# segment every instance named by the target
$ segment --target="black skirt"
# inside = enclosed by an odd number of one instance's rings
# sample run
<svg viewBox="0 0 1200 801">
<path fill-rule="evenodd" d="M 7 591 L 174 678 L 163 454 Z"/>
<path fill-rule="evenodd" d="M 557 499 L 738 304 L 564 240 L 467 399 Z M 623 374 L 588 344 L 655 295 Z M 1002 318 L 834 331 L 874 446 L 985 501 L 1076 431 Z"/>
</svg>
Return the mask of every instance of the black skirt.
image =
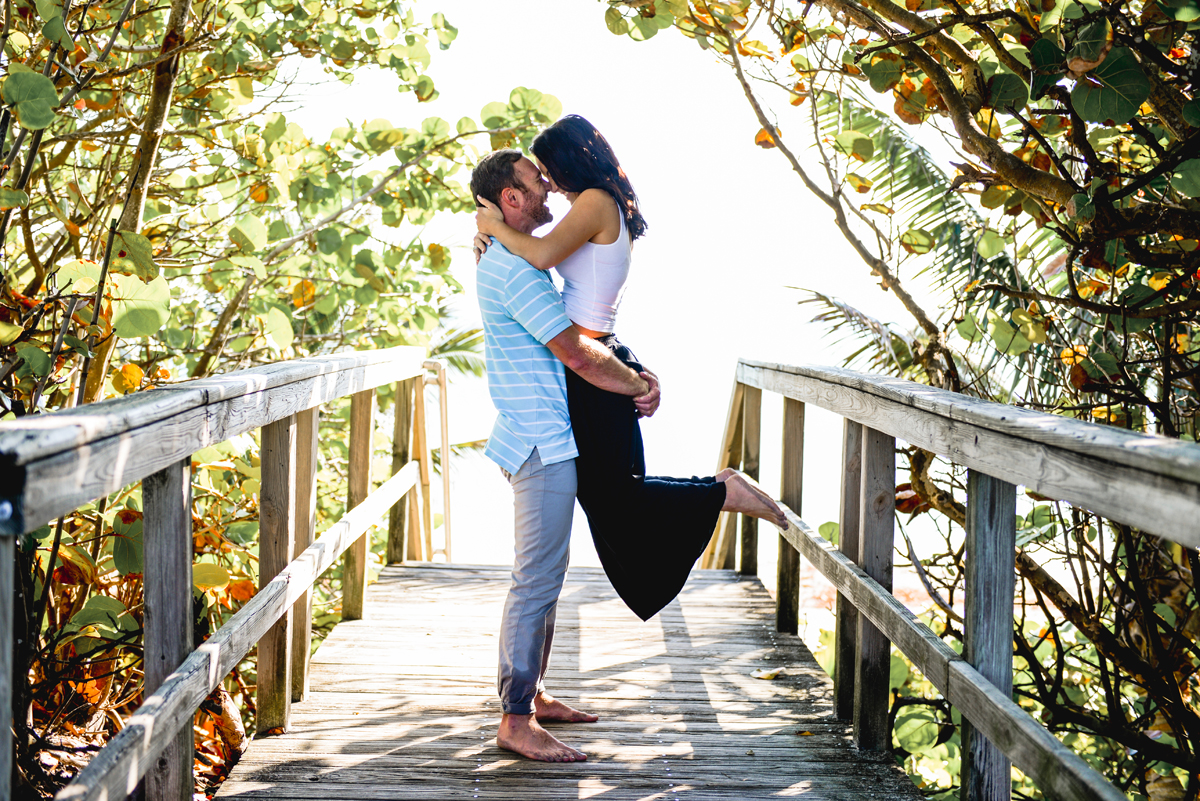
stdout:
<svg viewBox="0 0 1200 801">
<path fill-rule="evenodd" d="M 569 370 L 565 371 L 570 414 L 577 449 L 578 499 L 587 517 L 597 552 L 607 575 L 618 595 L 641 620 L 649 619 L 676 597 L 712 535 L 725 497 L 725 485 L 712 477 L 677 478 L 645 475 L 645 461 L 639 422 L 632 398 L 596 388 Z M 611 335 L 596 340 L 609 348 L 621 361 L 640 373 L 644 369 L 631 351 Z"/>
</svg>

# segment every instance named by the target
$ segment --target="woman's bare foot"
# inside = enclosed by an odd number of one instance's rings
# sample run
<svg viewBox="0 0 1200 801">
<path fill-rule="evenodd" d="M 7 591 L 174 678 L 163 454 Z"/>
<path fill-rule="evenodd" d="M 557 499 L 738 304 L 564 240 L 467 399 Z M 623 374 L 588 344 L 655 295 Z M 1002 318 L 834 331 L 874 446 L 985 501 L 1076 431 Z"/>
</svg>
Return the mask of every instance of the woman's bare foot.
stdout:
<svg viewBox="0 0 1200 801">
<path fill-rule="evenodd" d="M 726 501 L 721 511 L 731 511 L 746 514 L 766 520 L 784 530 L 788 528 L 786 516 L 776 502 L 754 481 L 740 472 L 731 468 L 726 468 L 717 475 L 718 480 L 723 481 L 726 488 Z"/>
<path fill-rule="evenodd" d="M 544 692 L 539 692 L 534 699 L 536 721 L 547 722 L 589 723 L 598 721 L 598 716 L 580 711 L 572 708 Z"/>
<path fill-rule="evenodd" d="M 549 762 L 581 762 L 587 760 L 587 755 L 566 745 L 553 736 L 540 725 L 533 715 L 520 715 L 504 714 L 501 719 L 497 740 L 497 746 L 533 760 Z"/>
</svg>

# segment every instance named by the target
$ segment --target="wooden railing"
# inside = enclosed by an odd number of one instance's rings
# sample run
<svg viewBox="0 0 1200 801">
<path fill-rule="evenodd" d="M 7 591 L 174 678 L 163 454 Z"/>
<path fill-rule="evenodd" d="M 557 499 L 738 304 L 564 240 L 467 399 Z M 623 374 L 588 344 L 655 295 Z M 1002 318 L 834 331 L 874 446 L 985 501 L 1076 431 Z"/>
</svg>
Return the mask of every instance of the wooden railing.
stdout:
<svg viewBox="0 0 1200 801">
<path fill-rule="evenodd" d="M 1011 700 L 1016 534 L 1016 484 L 1193 548 L 1200 544 L 1200 445 L 1127 431 L 984 401 L 906 381 L 826 367 L 782 365 L 740 360 L 718 467 L 737 466 L 757 478 L 762 390 L 784 395 L 782 497 L 791 527 L 779 539 L 777 629 L 797 632 L 801 554 L 837 588 L 835 694 L 838 717 L 852 720 L 855 742 L 865 750 L 890 750 L 889 703 L 890 645 L 895 644 L 962 715 L 962 781 L 965 800 L 1010 799 L 1011 765 L 1016 765 L 1050 797 L 1077 801 L 1124 800 L 1125 796 Z M 897 437 L 968 468 L 964 650 L 958 655 L 891 594 Z M 835 548 L 800 519 L 803 480 L 804 414 L 809 403 L 844 416 L 839 546 Z M 703 564 L 734 569 L 739 546 L 734 518 L 723 515 Z M 740 541 L 742 573 L 757 573 L 757 529 L 755 520 L 743 517 Z"/>
<path fill-rule="evenodd" d="M 191 801 L 194 714 L 205 699 L 257 643 L 257 732 L 288 727 L 291 704 L 307 694 L 312 583 L 344 553 L 342 614 L 345 619 L 361 619 L 367 577 L 368 531 L 390 509 L 388 561 L 433 557 L 429 451 L 426 435 L 424 388 L 427 382 L 441 386 L 442 476 L 449 482 L 445 363 L 426 360 L 424 349 L 406 347 L 294 360 L 126 396 L 122 398 L 0 425 L 0 800 L 9 799 L 12 748 L 10 719 L 12 676 L 13 557 L 15 537 L 136 481 L 142 480 L 144 524 L 144 702 L 124 726 L 59 795 L 57 799 L 120 801 L 146 779 L 146 797 L 154 801 Z M 258 594 L 198 648 L 192 650 L 192 453 L 258 428 L 262 428 Z M 351 395 L 347 514 L 314 542 L 319 404 Z M 370 493 L 370 467 L 376 387 L 396 383 L 396 408 L 391 479 Z M 448 485 L 444 523 L 447 561 L 450 550 Z"/>
</svg>

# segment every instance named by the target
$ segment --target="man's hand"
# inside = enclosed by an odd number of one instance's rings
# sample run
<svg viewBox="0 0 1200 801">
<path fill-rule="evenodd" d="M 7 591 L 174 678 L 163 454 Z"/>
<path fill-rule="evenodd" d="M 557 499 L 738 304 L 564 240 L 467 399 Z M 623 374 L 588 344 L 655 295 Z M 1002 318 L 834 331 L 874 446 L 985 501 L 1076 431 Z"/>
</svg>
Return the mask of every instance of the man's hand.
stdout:
<svg viewBox="0 0 1200 801">
<path fill-rule="evenodd" d="M 656 375 L 647 371 L 638 374 L 650 385 L 647 393 L 633 399 L 639 417 L 651 417 L 656 411 L 660 403 L 661 395 L 660 383 Z"/>
<path fill-rule="evenodd" d="M 478 264 L 482 256 L 491 244 L 491 238 L 483 233 L 477 232 L 473 242 L 473 248 L 476 264 Z"/>
</svg>

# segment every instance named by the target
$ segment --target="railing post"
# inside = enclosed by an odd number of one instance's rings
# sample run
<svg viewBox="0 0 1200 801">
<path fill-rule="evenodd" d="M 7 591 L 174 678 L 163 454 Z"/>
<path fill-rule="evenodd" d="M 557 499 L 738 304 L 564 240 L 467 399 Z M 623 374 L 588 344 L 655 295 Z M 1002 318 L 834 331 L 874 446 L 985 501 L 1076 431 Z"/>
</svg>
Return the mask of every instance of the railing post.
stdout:
<svg viewBox="0 0 1200 801">
<path fill-rule="evenodd" d="M 191 474 L 192 460 L 188 457 L 143 479 L 144 607 L 144 697 L 153 693 L 193 650 L 192 559 L 193 555 Z M 171 742 L 146 773 L 146 801 L 190 801 L 194 791 L 193 767 L 194 735 L 190 724 L 171 736 Z"/>
<path fill-rule="evenodd" d="M 13 626 L 15 579 L 14 571 L 15 561 L 15 536 L 0 533 L 0 801 L 10 801 L 13 781 L 13 761 L 12 710 L 14 681 L 18 678 L 13 675 L 14 630 Z M 11 504 L 7 501 L 0 502 L 8 505 L 7 513 L 11 515 Z M 54 569 L 50 566 L 47 575 Z"/>
<path fill-rule="evenodd" d="M 347 511 L 352 510 L 365 500 L 370 490 L 370 470 L 375 402 L 375 390 L 371 389 L 353 394 L 351 401 Z M 369 535 L 368 530 L 347 549 L 343 558 L 343 589 L 342 616 L 344 620 L 357 620 L 363 617 L 366 587 Z"/>
<path fill-rule="evenodd" d="M 394 475 L 410 461 L 413 414 L 413 386 L 416 380 L 411 378 L 396 383 L 395 390 L 391 475 Z M 406 497 L 392 507 L 389 513 L 389 527 L 385 562 L 389 564 L 397 564 L 412 556 L 411 546 L 406 553 L 406 543 L 408 532 L 408 501 Z"/>
<path fill-rule="evenodd" d="M 845 418 L 842 457 L 842 477 L 839 516 L 839 552 L 857 564 L 860 557 L 860 506 L 862 494 L 862 425 Z M 839 719 L 851 720 L 854 708 L 854 677 L 857 660 L 857 640 L 858 614 L 852 603 L 839 592 L 836 600 L 834 681 L 836 714 Z"/>
<path fill-rule="evenodd" d="M 318 442 L 319 408 L 315 407 L 296 414 L 296 484 L 292 560 L 298 558 L 315 540 L 316 480 L 318 465 Z M 296 703 L 306 699 L 309 689 L 309 667 L 311 646 L 312 594 L 310 589 L 294 603 L 292 614 L 292 651 L 291 700 Z"/>
<path fill-rule="evenodd" d="M 735 380 L 729 403 L 726 425 L 716 468 L 717 472 L 729 467 L 740 467 L 740 460 L 742 452 L 741 438 L 744 384 Z M 725 546 L 726 541 L 731 538 L 736 530 L 736 522 L 729 522 L 736 516 L 723 512 L 719 515 L 713 534 L 702 555 L 699 566 L 703 569 L 724 568 L 733 568 L 732 564 L 725 565 L 725 552 L 735 553 Z"/>
<path fill-rule="evenodd" d="M 805 403 L 784 397 L 784 412 L 782 452 L 782 475 L 781 500 L 797 515 L 801 514 L 803 481 L 804 429 Z M 777 571 L 776 626 L 778 632 L 794 634 L 798 632 L 800 564 L 799 553 L 781 533 L 779 537 Z"/>
<path fill-rule="evenodd" d="M 445 360 L 433 360 L 437 371 L 437 385 L 439 389 L 439 410 L 441 451 L 440 456 L 443 491 L 443 535 L 444 541 L 443 556 L 448 564 L 451 560 L 451 509 L 450 494 L 451 490 L 450 469 L 451 447 L 448 428 L 448 398 L 447 394 L 448 380 Z"/>
<path fill-rule="evenodd" d="M 428 447 L 425 381 L 426 377 L 422 376 L 416 381 L 414 403 L 414 457 L 420 462 L 420 516 L 413 521 L 419 520 L 423 524 L 421 528 L 424 538 L 423 554 L 425 560 L 432 561 L 432 529 L 430 452 Z"/>
<path fill-rule="evenodd" d="M 862 436 L 862 491 L 860 504 L 859 549 L 858 565 L 889 593 L 892 587 L 895 493 L 895 438 L 866 427 Z M 863 615 L 858 615 L 856 666 L 855 670 L 853 724 L 855 741 L 861 749 L 873 751 L 890 751 L 892 734 L 889 729 L 890 657 L 890 641 Z"/>
<path fill-rule="evenodd" d="M 1015 486 L 972 469 L 968 473 L 968 489 L 965 552 L 965 597 L 964 658 L 1006 697 L 1011 697 L 1013 680 L 1013 614 L 1015 587 L 1016 507 Z M 962 769 L 961 798 L 965 801 L 1000 801 L 1011 796 L 1011 761 L 993 744 L 977 732 L 964 716 L 962 723 Z"/>
<path fill-rule="evenodd" d="M 742 471 L 750 478 L 758 481 L 761 437 L 761 404 L 762 392 L 760 388 L 746 386 L 743 395 L 743 430 Z M 742 514 L 740 548 L 741 555 L 739 573 L 745 576 L 756 576 L 758 572 L 758 533 L 757 518 Z"/>
<path fill-rule="evenodd" d="M 292 555 L 295 526 L 296 462 L 297 424 L 294 414 L 262 427 L 261 440 L 261 489 L 260 502 L 259 589 L 263 588 L 288 565 Z M 257 706 L 256 729 L 257 734 L 274 733 L 287 729 L 290 723 L 291 687 L 292 611 L 289 607 L 259 641 L 257 668 Z"/>
</svg>

